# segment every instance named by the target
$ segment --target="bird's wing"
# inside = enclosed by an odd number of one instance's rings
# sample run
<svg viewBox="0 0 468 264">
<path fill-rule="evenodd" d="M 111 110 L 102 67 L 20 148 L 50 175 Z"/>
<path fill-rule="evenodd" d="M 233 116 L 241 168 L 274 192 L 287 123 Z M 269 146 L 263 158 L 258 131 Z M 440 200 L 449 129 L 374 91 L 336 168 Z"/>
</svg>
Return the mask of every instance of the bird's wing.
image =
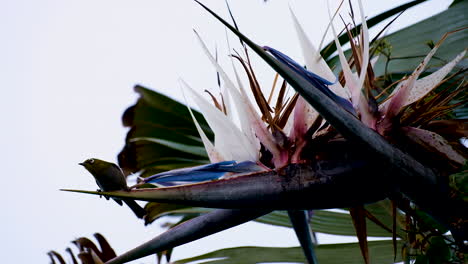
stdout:
<svg viewBox="0 0 468 264">
<path fill-rule="evenodd" d="M 97 191 L 104 191 L 104 190 L 102 186 L 98 180 L 96 180 L 96 184 L 98 185 L 100 189 Z M 117 203 L 122 206 L 123 204 L 121 200 L 119 199 L 113 198 L 113 200 Z M 109 197 L 104 195 L 104 196 L 108 201 L 109 199 Z"/>
</svg>

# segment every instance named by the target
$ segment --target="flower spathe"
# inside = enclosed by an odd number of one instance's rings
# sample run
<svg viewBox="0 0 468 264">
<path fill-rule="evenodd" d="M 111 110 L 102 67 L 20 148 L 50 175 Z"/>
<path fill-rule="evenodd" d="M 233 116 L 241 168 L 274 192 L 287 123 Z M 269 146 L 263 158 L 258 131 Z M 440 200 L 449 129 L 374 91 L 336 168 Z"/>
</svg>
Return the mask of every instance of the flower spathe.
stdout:
<svg viewBox="0 0 468 264">
<path fill-rule="evenodd" d="M 312 139 L 308 131 L 319 115 L 302 97 L 298 98 L 288 122 L 293 125 L 286 129 L 277 129 L 270 121 L 260 117 L 254 106 L 249 100 L 235 68 L 234 71 L 238 86 L 233 82 L 209 51 L 199 35 L 195 32 L 203 50 L 219 74 L 224 83 L 221 94 L 223 103 L 225 98 L 228 111 L 223 111 L 215 107 L 192 88 L 186 82 L 182 81 L 184 88 L 189 92 L 215 134 L 214 144 L 209 141 L 192 115 L 208 154 L 211 162 L 216 163 L 232 160 L 239 162 L 249 161 L 257 163 L 261 168 L 278 168 L 290 163 L 301 162 L 301 154 L 305 145 Z M 370 109 L 368 99 L 363 93 L 368 67 L 372 67 L 369 51 L 369 34 L 361 1 L 358 1 L 360 17 L 362 22 L 362 30 L 359 41 L 354 44 L 358 52 L 357 60 L 360 67 L 358 74 L 353 73 L 340 44 L 333 23 L 333 19 L 330 14 L 330 23 L 342 68 L 345 81 L 343 86 L 338 82 L 336 77 L 308 38 L 293 12 L 291 14 L 306 62 L 306 69 L 285 54 L 271 47 L 266 46 L 262 47 L 281 63 L 300 75 L 312 85 L 316 87 L 337 104 L 353 114 L 367 126 L 385 136 L 388 131 L 395 129 L 394 117 L 406 106 L 426 96 L 453 68 L 464 57 L 465 51 L 461 53 L 453 60 L 437 71 L 428 76 L 418 80 L 420 74 L 441 43 L 439 42 L 408 79 L 400 83 L 386 101 L 380 105 L 377 112 Z M 265 160 L 261 158 L 267 151 L 271 156 L 271 162 Z M 461 158 L 452 153 L 456 161 L 461 163 Z M 239 124 L 234 123 L 236 112 Z M 413 133 L 414 138 L 424 133 Z M 452 150 L 448 147 L 443 147 L 445 151 Z M 441 140 L 437 140 L 441 144 L 446 144 Z M 410 129 L 401 131 L 415 131 Z"/>
</svg>

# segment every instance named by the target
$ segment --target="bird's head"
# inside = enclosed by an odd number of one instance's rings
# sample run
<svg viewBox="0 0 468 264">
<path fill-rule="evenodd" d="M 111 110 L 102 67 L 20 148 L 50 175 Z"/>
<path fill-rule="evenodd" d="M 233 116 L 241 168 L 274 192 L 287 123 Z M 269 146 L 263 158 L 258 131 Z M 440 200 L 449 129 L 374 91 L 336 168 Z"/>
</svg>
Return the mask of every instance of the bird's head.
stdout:
<svg viewBox="0 0 468 264">
<path fill-rule="evenodd" d="M 94 158 L 90 158 L 78 164 L 81 165 L 86 169 L 92 174 L 93 174 L 104 169 L 109 168 L 107 167 L 112 166 L 112 163 L 111 163 L 101 160 Z"/>
</svg>

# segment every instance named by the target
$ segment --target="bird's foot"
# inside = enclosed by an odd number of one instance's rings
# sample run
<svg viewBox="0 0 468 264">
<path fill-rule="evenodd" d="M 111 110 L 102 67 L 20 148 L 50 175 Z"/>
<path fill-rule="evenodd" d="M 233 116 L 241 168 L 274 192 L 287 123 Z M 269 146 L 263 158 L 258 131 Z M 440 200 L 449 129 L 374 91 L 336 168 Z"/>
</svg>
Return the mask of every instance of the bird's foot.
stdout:
<svg viewBox="0 0 468 264">
<path fill-rule="evenodd" d="M 103 191 L 100 189 L 95 190 L 99 193 L 100 193 Z M 99 196 L 101 199 L 103 195 L 101 194 Z M 108 201 L 109 198 L 105 196 L 104 196 Z"/>
</svg>

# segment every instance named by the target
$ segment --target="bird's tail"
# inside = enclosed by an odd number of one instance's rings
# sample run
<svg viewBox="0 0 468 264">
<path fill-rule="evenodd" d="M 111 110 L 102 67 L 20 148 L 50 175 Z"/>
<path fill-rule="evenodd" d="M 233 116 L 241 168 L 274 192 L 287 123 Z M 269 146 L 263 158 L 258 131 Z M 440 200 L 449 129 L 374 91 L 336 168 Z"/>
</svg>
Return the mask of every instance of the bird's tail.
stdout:
<svg viewBox="0 0 468 264">
<path fill-rule="evenodd" d="M 147 213 L 145 209 L 143 208 L 133 200 L 129 200 L 125 199 L 127 200 L 123 200 L 134 213 L 138 218 L 143 218 L 146 214 Z"/>
</svg>

